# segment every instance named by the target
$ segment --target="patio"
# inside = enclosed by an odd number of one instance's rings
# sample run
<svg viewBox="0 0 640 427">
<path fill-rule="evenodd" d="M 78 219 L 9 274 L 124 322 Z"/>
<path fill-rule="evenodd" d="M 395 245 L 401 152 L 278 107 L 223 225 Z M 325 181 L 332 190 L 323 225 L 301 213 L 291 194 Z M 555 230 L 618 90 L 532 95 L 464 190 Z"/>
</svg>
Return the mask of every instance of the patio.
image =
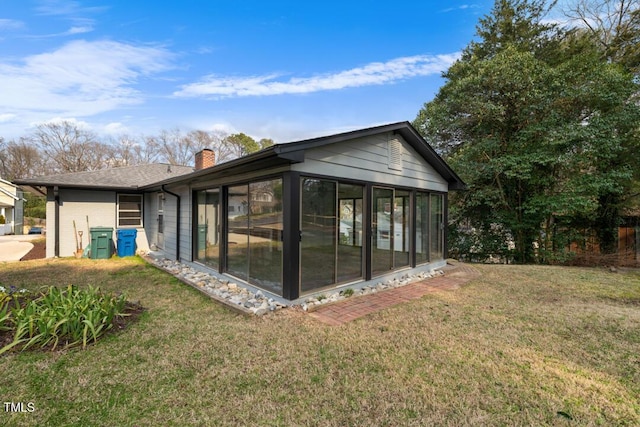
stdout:
<svg viewBox="0 0 640 427">
<path fill-rule="evenodd" d="M 479 272 L 469 265 L 450 260 L 445 268 L 440 269 L 446 273 L 442 276 L 427 279 L 396 288 L 391 289 L 378 293 L 346 299 L 329 305 L 324 305 L 308 313 L 312 317 L 329 325 L 338 326 L 401 303 L 418 299 L 430 292 L 443 291 L 449 291 L 457 289 L 462 285 L 479 276 Z"/>
</svg>

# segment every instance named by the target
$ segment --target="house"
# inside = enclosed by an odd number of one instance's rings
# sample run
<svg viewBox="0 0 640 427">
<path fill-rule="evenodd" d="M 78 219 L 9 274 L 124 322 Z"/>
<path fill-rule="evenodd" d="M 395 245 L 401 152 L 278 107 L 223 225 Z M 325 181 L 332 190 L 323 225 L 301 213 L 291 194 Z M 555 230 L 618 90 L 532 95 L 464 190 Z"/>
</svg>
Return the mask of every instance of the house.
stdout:
<svg viewBox="0 0 640 427">
<path fill-rule="evenodd" d="M 216 166 L 212 151 L 204 150 L 195 157 L 195 169 L 163 165 L 149 165 L 19 180 L 18 184 L 47 195 L 47 217 L 49 228 L 47 235 L 47 256 L 71 256 L 75 250 L 73 222 L 84 227 L 102 226 L 138 229 L 137 245 L 140 250 L 157 250 L 169 258 L 196 264 L 217 274 L 233 278 L 285 300 L 294 300 L 307 295 L 342 286 L 358 287 L 373 280 L 378 281 L 444 266 L 446 253 L 447 196 L 449 191 L 464 189 L 464 183 L 407 121 L 274 146 Z"/>
<path fill-rule="evenodd" d="M 19 187 L 4 179 L 0 179 L 0 214 L 4 219 L 5 224 L 0 223 L 0 235 L 11 234 L 23 234 L 23 208 L 24 204 L 23 193 Z"/>
</svg>

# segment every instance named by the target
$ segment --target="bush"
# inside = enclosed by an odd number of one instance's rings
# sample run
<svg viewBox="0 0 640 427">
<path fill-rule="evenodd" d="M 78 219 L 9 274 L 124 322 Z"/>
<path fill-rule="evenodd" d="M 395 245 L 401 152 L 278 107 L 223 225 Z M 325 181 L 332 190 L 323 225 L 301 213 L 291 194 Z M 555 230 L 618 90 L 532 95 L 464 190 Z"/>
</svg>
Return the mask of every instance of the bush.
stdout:
<svg viewBox="0 0 640 427">
<path fill-rule="evenodd" d="M 35 298 L 20 299 L 14 296 L 10 301 L 5 301 L 0 307 L 0 327 L 13 332 L 13 341 L 0 349 L 1 354 L 17 346 L 24 350 L 34 346 L 45 347 L 49 346 L 52 350 L 63 344 L 65 348 L 82 344 L 83 348 L 92 341 L 94 342 L 112 327 L 116 317 L 125 315 L 126 301 L 124 295 L 116 296 L 106 295 L 100 292 L 99 288 L 90 287 L 86 290 L 81 290 L 71 284 L 64 291 L 52 286 L 46 292 Z"/>
<path fill-rule="evenodd" d="M 4 215 L 0 214 L 0 225 L 2 225 L 6 224 L 6 219 Z"/>
</svg>

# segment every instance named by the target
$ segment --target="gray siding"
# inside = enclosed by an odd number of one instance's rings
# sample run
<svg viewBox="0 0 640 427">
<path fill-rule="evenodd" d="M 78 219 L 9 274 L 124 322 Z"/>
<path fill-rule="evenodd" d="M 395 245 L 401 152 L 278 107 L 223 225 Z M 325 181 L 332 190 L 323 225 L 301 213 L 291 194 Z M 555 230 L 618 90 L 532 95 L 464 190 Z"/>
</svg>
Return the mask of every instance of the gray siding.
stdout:
<svg viewBox="0 0 640 427">
<path fill-rule="evenodd" d="M 180 224 L 178 226 L 177 204 L 177 198 L 171 194 L 165 192 L 164 213 L 164 240 L 163 251 L 168 259 L 176 259 L 177 253 L 176 249 L 178 244 L 180 245 L 180 259 L 190 261 L 192 257 L 192 250 L 191 243 L 192 239 L 191 222 L 191 191 L 189 186 L 183 186 L 167 188 L 167 190 L 180 196 Z M 150 196 L 156 200 L 154 208 L 157 217 L 157 197 L 154 193 Z M 177 226 L 180 227 L 180 242 L 177 241 L 178 237 Z M 156 222 L 156 236 L 157 234 L 157 220 Z"/>
<path fill-rule="evenodd" d="M 157 246 L 158 242 L 157 240 L 158 224 L 158 210 L 157 193 L 145 193 L 144 198 L 144 232 L 147 248 L 153 245 Z"/>
<path fill-rule="evenodd" d="M 307 150 L 304 163 L 294 164 L 291 169 L 303 173 L 328 175 L 343 178 L 366 181 L 382 184 L 410 187 L 444 192 L 448 190 L 448 184 L 433 167 L 426 162 L 401 136 L 388 133 L 365 138 L 361 138 L 329 145 L 323 147 Z M 402 166 L 400 170 L 390 167 L 388 146 L 388 142 L 394 138 L 401 142 L 401 159 Z"/>
</svg>

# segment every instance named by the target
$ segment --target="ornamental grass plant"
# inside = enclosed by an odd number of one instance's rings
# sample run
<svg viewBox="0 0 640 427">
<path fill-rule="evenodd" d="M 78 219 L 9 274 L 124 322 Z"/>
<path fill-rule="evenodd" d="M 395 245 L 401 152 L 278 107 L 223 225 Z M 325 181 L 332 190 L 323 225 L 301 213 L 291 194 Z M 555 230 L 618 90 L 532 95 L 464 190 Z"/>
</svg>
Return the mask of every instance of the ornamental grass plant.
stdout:
<svg viewBox="0 0 640 427">
<path fill-rule="evenodd" d="M 51 286 L 47 291 L 35 296 L 23 295 L 5 299 L 0 308 L 0 330 L 13 331 L 13 341 L 0 349 L 0 354 L 13 349 L 27 350 L 33 347 L 56 349 L 60 346 L 69 348 L 80 344 L 84 348 L 91 342 L 95 343 L 103 334 L 112 328 L 115 317 L 125 315 L 126 299 L 124 295 L 115 296 L 102 293 L 99 288 L 91 286 L 82 290 L 75 285 L 70 285 L 64 290 Z"/>
</svg>

